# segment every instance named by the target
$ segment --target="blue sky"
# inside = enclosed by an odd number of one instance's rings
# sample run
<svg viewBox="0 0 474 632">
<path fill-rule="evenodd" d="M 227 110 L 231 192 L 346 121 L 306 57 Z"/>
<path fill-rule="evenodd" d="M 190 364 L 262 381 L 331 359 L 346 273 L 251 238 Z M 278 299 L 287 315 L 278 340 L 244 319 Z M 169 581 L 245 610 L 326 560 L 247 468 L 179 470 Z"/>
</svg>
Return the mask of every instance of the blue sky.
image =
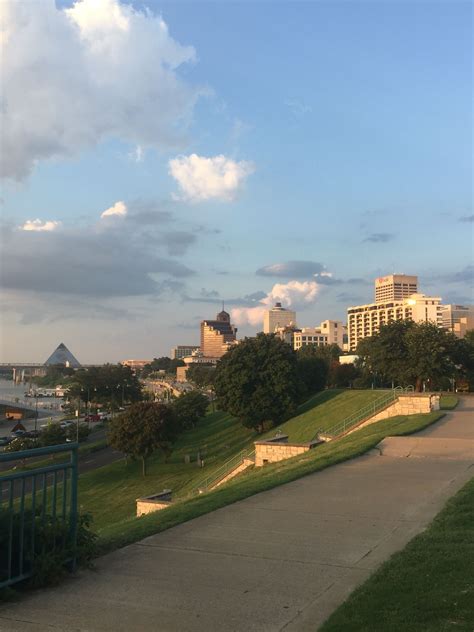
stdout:
<svg viewBox="0 0 474 632">
<path fill-rule="evenodd" d="M 420 289 L 450 302 L 472 302 L 472 5 L 467 2 L 163 2 L 120 3 L 116 0 L 81 0 L 68 15 L 72 3 L 43 2 L 12 4 L 6 14 L 9 37 L 4 63 L 6 113 L 2 196 L 4 309 L 1 360 L 41 361 L 62 340 L 82 362 L 114 361 L 127 357 L 150 357 L 166 354 L 174 344 L 197 343 L 199 319 L 213 316 L 220 300 L 225 300 L 243 336 L 259 331 L 258 312 L 278 297 L 297 310 L 299 325 L 311 326 L 326 318 L 345 319 L 347 305 L 371 301 L 373 277 L 397 271 L 420 276 Z M 256 270 L 282 263 L 277 275 Z M 169 31 L 159 30 L 156 16 L 161 16 Z M 117 214 L 116 202 L 122 202 L 126 210 Z M 110 207 L 116 210 L 101 220 L 101 214 Z"/>
</svg>

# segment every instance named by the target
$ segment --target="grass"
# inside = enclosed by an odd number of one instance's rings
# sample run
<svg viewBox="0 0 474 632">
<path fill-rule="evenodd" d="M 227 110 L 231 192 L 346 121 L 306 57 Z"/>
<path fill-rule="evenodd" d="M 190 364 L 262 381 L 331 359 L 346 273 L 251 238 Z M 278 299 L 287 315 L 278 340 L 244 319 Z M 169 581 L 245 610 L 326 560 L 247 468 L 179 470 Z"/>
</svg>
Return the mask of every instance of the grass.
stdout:
<svg viewBox="0 0 474 632">
<path fill-rule="evenodd" d="M 231 416 L 221 412 L 208 414 L 205 420 L 194 429 L 182 435 L 176 445 L 173 454 L 166 464 L 162 453 L 156 453 L 148 461 L 148 475 L 144 478 L 141 474 L 141 464 L 136 462 L 126 464 L 124 460 L 81 475 L 79 485 L 79 496 L 82 508 L 93 515 L 95 525 L 99 532 L 110 525 L 112 519 L 118 521 L 135 516 L 137 498 L 151 494 L 166 488 L 172 489 L 175 500 L 196 492 L 200 482 L 212 474 L 240 451 L 251 451 L 255 439 L 273 435 L 275 429 L 260 437 L 253 431 L 245 428 Z M 279 426 L 282 431 L 289 434 L 291 441 L 302 441 L 311 439 L 320 426 L 329 427 L 381 395 L 378 391 L 354 391 L 332 390 L 318 394 L 300 406 L 298 416 Z M 205 469 L 198 468 L 196 463 L 198 452 L 205 461 Z M 186 454 L 190 457 L 191 463 L 185 464 Z"/>
<path fill-rule="evenodd" d="M 278 427 L 281 432 L 289 435 L 289 442 L 305 442 L 311 440 L 319 429 L 326 430 L 338 424 L 355 412 L 380 398 L 387 391 L 373 390 L 328 390 L 317 394 L 302 405 L 298 410 L 299 414 Z M 264 436 L 274 436 L 275 428 Z"/>
<path fill-rule="evenodd" d="M 252 468 L 234 480 L 212 491 L 171 506 L 164 510 L 144 516 L 139 519 L 119 510 L 121 499 L 120 492 L 121 484 L 117 482 L 117 496 L 112 500 L 113 508 L 109 506 L 108 513 L 119 511 L 121 516 L 129 515 L 113 522 L 102 521 L 98 530 L 100 552 L 106 552 L 137 541 L 143 538 L 255 494 L 288 482 L 338 463 L 361 455 L 387 436 L 407 435 L 422 429 L 441 418 L 443 412 L 434 412 L 423 415 L 414 415 L 407 417 L 396 417 L 373 424 L 335 442 L 329 442 L 303 455 L 256 470 Z M 84 497 L 82 489 L 81 494 L 81 503 Z"/>
<path fill-rule="evenodd" d="M 446 394 L 441 396 L 440 401 L 440 406 L 442 410 L 450 410 L 455 409 L 459 402 L 459 399 L 457 395 L 453 394 Z"/>
<path fill-rule="evenodd" d="M 450 630 L 473 632 L 474 623 L 474 478 L 447 503 L 426 531 L 416 537 L 400 552 L 394 555 L 338 608 L 321 628 L 319 632 L 358 632 L 362 631 L 375 632 L 444 632 Z"/>
</svg>

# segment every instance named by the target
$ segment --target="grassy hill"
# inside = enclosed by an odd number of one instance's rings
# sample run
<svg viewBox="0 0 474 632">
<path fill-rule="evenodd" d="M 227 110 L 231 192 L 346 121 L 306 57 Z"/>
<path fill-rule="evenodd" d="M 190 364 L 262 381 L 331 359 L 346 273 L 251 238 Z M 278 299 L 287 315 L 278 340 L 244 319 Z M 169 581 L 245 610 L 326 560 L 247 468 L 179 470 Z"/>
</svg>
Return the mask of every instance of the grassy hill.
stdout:
<svg viewBox="0 0 474 632">
<path fill-rule="evenodd" d="M 221 412 L 210 413 L 195 429 L 182 434 L 169 461 L 165 463 L 163 455 L 158 452 L 149 460 L 147 477 L 141 477 L 141 463 L 131 462 L 126 464 L 124 460 L 81 475 L 79 483 L 79 497 L 82 510 L 92 513 L 97 531 L 135 515 L 136 507 L 135 502 L 138 497 L 149 495 L 167 488 L 172 489 L 174 500 L 195 493 L 201 481 L 223 466 L 226 462 L 241 451 L 253 449 L 253 443 L 259 436 L 253 431 L 245 428 L 228 414 Z M 381 395 L 380 391 L 356 391 L 330 390 L 317 394 L 299 407 L 299 414 L 278 427 L 283 432 L 289 434 L 290 441 L 306 441 L 312 438 L 318 428 L 328 428 L 344 419 Z M 196 462 L 198 451 L 204 460 L 205 468 L 198 468 Z M 274 428 L 263 437 L 275 435 Z M 191 463 L 185 463 L 186 454 L 190 457 Z"/>
</svg>

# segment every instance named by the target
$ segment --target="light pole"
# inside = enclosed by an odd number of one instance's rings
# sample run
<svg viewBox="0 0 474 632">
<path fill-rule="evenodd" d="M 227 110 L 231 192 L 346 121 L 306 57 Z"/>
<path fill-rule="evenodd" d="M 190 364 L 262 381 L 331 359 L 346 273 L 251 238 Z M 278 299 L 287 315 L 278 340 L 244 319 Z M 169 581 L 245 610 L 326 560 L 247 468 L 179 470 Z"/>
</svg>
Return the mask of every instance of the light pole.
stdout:
<svg viewBox="0 0 474 632">
<path fill-rule="evenodd" d="M 76 423 L 76 442 L 79 442 L 79 427 L 80 407 L 80 394 L 79 392 L 78 401 L 78 407 L 76 411 L 77 422 Z"/>
<path fill-rule="evenodd" d="M 37 392 L 36 388 L 34 392 L 35 400 L 35 428 L 34 426 L 35 434 L 35 441 L 37 441 L 37 430 L 38 412 L 37 393 Z"/>
</svg>

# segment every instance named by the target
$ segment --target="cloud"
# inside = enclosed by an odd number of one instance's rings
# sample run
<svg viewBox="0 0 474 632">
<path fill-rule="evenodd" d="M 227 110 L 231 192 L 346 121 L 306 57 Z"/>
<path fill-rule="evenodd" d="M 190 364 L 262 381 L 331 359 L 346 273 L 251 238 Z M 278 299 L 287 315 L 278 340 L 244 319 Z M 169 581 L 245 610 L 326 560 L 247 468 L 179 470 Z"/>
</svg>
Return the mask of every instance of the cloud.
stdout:
<svg viewBox="0 0 474 632">
<path fill-rule="evenodd" d="M 248 176 L 254 172 L 254 167 L 251 162 L 243 161 L 237 162 L 222 155 L 209 158 L 192 154 L 188 156 L 180 156 L 169 161 L 169 172 L 177 182 L 181 190 L 183 199 L 189 201 L 196 202 L 214 199 L 225 201 L 232 201 Z"/>
<path fill-rule="evenodd" d="M 369 235 L 362 241 L 366 242 L 381 243 L 385 243 L 391 241 L 396 237 L 393 233 L 373 233 Z"/>
<path fill-rule="evenodd" d="M 460 222 L 469 223 L 473 223 L 474 221 L 474 214 L 472 214 L 472 215 L 460 217 L 458 221 Z"/>
<path fill-rule="evenodd" d="M 307 114 L 312 112 L 312 107 L 297 99 L 287 99 L 284 104 L 289 108 L 293 115 L 297 119 L 301 118 Z"/>
<path fill-rule="evenodd" d="M 33 220 L 27 220 L 20 228 L 21 230 L 26 231 L 34 231 L 38 232 L 49 231 L 53 231 L 61 226 L 61 222 L 52 220 L 47 221 L 43 221 L 39 219 Z"/>
<path fill-rule="evenodd" d="M 78 0 L 69 8 L 57 8 L 54 0 L 35 2 L 18 2 L 14 0 L 2 0 L 2 56 L 0 70 L 4 92 L 1 106 L 2 118 L 2 159 L 0 175 L 15 179 L 24 179 L 39 161 L 54 158 L 69 158 L 108 139 L 120 139 L 135 147 L 135 159 L 140 158 L 146 147 L 178 150 L 184 146 L 195 103 L 206 91 L 191 85 L 179 76 L 180 68 L 196 61 L 194 47 L 180 45 L 169 33 L 167 23 L 147 9 L 141 11 L 119 0 Z"/>
<path fill-rule="evenodd" d="M 165 288 L 162 284 L 168 279 L 183 279 L 193 275 L 194 271 L 180 261 L 165 254 L 171 251 L 182 253 L 186 250 L 189 239 L 180 234 L 164 234 L 159 225 L 122 224 L 105 231 L 94 225 L 77 228 L 65 228 L 60 231 L 33 231 L 15 230 L 11 227 L 3 226 L 0 240 L 2 244 L 0 264 L 2 287 L 21 292 L 51 293 L 57 295 L 85 296 L 97 298 L 149 295 L 159 296 Z"/>
<path fill-rule="evenodd" d="M 470 264 L 461 270 L 457 272 L 444 276 L 446 282 L 453 283 L 465 283 L 472 284 L 474 280 L 474 265 Z"/>
<path fill-rule="evenodd" d="M 114 217 L 118 216 L 119 217 L 123 217 L 127 215 L 127 207 L 123 201 L 117 201 L 113 206 L 109 208 L 102 212 L 101 217 L 102 218 Z"/>
<path fill-rule="evenodd" d="M 284 307 L 288 307 L 296 310 L 314 302 L 319 292 L 320 286 L 316 281 L 307 281 L 301 282 L 296 280 L 292 280 L 285 284 L 275 284 L 271 290 L 262 298 L 258 302 L 259 304 L 253 307 L 239 307 L 231 310 L 233 321 L 237 324 L 242 325 L 249 324 L 255 326 L 262 324 L 265 311 L 272 307 L 277 302 L 281 302 Z"/>
<path fill-rule="evenodd" d="M 317 274 L 325 273 L 325 266 L 318 262 L 299 260 L 294 260 L 286 262 L 271 264 L 258 269 L 255 275 L 268 277 L 297 278 L 309 278 Z"/>
</svg>

